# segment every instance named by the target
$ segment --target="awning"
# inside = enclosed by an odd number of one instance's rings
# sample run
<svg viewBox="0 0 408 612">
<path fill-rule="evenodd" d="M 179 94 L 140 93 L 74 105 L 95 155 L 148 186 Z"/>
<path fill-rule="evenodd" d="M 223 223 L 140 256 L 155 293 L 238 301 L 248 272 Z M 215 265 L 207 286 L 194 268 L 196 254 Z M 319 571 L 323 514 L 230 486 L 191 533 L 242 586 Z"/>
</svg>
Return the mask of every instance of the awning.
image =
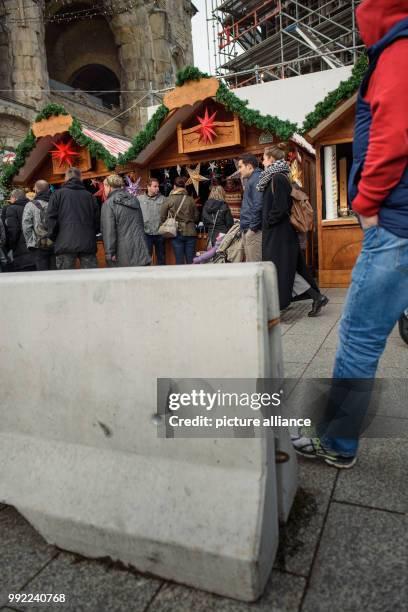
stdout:
<svg viewBox="0 0 408 612">
<path fill-rule="evenodd" d="M 118 138 L 106 134 L 89 128 L 83 127 L 82 130 L 84 134 L 93 140 L 103 145 L 105 149 L 109 151 L 114 157 L 118 157 L 120 153 L 121 155 L 127 152 L 131 146 L 131 141 Z"/>
</svg>

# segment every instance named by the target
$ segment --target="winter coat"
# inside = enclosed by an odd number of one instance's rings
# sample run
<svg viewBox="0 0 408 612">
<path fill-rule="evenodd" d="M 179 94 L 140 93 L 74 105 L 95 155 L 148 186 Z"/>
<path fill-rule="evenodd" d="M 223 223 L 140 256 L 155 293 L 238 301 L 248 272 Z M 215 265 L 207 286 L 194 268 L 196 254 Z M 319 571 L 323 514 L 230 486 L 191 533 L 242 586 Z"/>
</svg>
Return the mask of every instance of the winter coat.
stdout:
<svg viewBox="0 0 408 612">
<path fill-rule="evenodd" d="M 161 194 L 156 195 L 155 197 L 151 197 L 147 194 L 144 194 L 138 197 L 142 212 L 144 223 L 144 230 L 147 235 L 158 235 L 158 230 L 160 226 L 160 218 L 161 208 L 166 198 Z"/>
<path fill-rule="evenodd" d="M 161 225 L 165 221 L 170 213 L 174 218 L 184 197 L 185 199 L 176 219 L 179 227 L 179 231 L 182 236 L 191 237 L 197 236 L 196 225 L 199 219 L 199 212 L 192 197 L 188 195 L 187 191 L 184 189 L 174 189 L 170 195 L 164 202 L 161 209 Z"/>
<path fill-rule="evenodd" d="M 116 265 L 121 267 L 142 266 L 150 265 L 151 261 L 148 251 L 145 235 L 143 217 L 138 199 L 130 194 L 124 189 L 118 189 L 113 191 L 102 206 L 101 221 L 101 226 L 107 262 L 111 261 L 114 255 L 117 259 Z"/>
<path fill-rule="evenodd" d="M 34 201 L 29 201 L 25 207 L 22 222 L 22 228 L 26 243 L 28 248 L 39 248 L 39 242 L 40 238 L 35 234 L 35 228 L 41 221 L 41 212 L 34 203 Z M 45 211 L 47 210 L 50 198 L 52 193 L 48 190 L 41 193 L 36 196 L 35 201 L 39 201 L 40 204 Z"/>
<path fill-rule="evenodd" d="M 408 53 L 408 3 L 388 0 L 365 0 L 357 9 L 357 20 L 361 36 L 368 49 L 369 67 L 361 85 L 358 97 L 353 148 L 354 159 L 349 179 L 349 196 L 354 210 L 364 216 L 379 215 L 379 224 L 388 231 L 402 238 L 408 238 L 408 73 L 407 69 Z"/>
<path fill-rule="evenodd" d="M 260 178 L 261 173 L 261 169 L 255 169 L 253 173 L 246 183 L 242 202 L 240 218 L 240 226 L 242 231 L 246 231 L 249 229 L 256 232 L 262 228 L 262 218 L 263 196 L 256 188 Z"/>
<path fill-rule="evenodd" d="M 210 199 L 204 204 L 202 219 L 207 231 L 212 245 L 214 245 L 218 234 L 223 232 L 225 235 L 234 224 L 234 221 L 229 207 L 225 201 Z"/>
<path fill-rule="evenodd" d="M 97 247 L 96 242 L 96 235 L 99 231 L 99 207 L 95 198 L 88 192 L 80 179 L 71 178 L 61 189 L 54 192 L 50 199 L 47 211 L 47 223 L 50 239 L 55 242 L 55 254 L 96 254 Z"/>
<path fill-rule="evenodd" d="M 281 310 L 285 308 L 291 303 L 295 276 L 298 266 L 301 262 L 301 251 L 297 233 L 290 221 L 290 214 L 293 203 L 291 196 L 292 185 L 284 174 L 275 174 L 272 180 L 263 193 L 263 211 L 262 256 L 263 261 L 272 261 L 275 265 L 277 270 L 280 305 Z"/>
<path fill-rule="evenodd" d="M 35 263 L 33 254 L 28 250 L 22 229 L 22 221 L 25 207 L 29 201 L 27 197 L 22 197 L 14 203 L 7 206 L 6 211 L 6 229 L 8 240 L 8 247 L 13 251 L 13 270 L 20 271 L 26 269 L 35 269 Z"/>
</svg>

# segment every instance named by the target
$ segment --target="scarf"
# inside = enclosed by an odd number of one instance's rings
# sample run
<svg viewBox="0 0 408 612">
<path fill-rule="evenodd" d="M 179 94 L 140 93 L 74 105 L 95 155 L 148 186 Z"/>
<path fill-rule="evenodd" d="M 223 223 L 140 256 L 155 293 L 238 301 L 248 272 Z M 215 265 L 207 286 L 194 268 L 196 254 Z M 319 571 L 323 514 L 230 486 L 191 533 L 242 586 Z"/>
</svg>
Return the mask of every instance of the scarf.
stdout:
<svg viewBox="0 0 408 612">
<path fill-rule="evenodd" d="M 260 179 L 257 185 L 257 190 L 261 192 L 265 191 L 265 190 L 271 181 L 274 175 L 280 173 L 287 175 L 287 179 L 290 177 L 291 171 L 289 164 L 284 160 L 278 160 L 265 169 L 260 175 Z"/>
</svg>

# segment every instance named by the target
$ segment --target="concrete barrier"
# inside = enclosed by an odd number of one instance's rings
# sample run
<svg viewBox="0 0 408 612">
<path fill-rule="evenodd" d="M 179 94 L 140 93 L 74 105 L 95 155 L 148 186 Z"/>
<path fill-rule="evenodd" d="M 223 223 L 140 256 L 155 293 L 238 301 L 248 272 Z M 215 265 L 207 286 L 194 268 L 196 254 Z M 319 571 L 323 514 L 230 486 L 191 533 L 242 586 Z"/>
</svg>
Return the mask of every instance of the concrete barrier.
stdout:
<svg viewBox="0 0 408 612">
<path fill-rule="evenodd" d="M 259 378 L 283 375 L 279 325 L 269 331 L 267 322 L 280 316 L 272 264 L 237 265 L 81 271 L 2 275 L 0 282 L 1 341 L 0 350 L 0 501 L 15 506 L 48 542 L 89 557 L 112 557 L 140 570 L 226 596 L 254 601 L 261 593 L 269 576 L 278 544 L 278 515 L 286 519 L 296 488 L 296 465 L 286 433 L 281 431 L 276 444 L 291 455 L 289 463 L 275 465 L 275 439 L 272 433 L 253 439 L 159 439 L 152 416 L 156 411 L 156 378 Z M 229 359 L 217 359 L 217 344 Z"/>
</svg>

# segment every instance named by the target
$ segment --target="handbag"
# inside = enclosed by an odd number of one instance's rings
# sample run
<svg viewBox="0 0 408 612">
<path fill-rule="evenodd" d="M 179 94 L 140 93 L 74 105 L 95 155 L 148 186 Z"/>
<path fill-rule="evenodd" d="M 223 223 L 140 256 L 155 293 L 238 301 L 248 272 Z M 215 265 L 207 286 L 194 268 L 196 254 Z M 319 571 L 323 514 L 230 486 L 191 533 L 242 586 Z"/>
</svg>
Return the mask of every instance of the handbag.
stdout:
<svg viewBox="0 0 408 612">
<path fill-rule="evenodd" d="M 178 231 L 178 226 L 176 218 L 180 211 L 184 203 L 187 196 L 184 196 L 176 213 L 174 218 L 169 211 L 168 217 L 164 223 L 159 227 L 158 231 L 159 235 L 163 236 L 165 238 L 176 238 Z"/>
</svg>

